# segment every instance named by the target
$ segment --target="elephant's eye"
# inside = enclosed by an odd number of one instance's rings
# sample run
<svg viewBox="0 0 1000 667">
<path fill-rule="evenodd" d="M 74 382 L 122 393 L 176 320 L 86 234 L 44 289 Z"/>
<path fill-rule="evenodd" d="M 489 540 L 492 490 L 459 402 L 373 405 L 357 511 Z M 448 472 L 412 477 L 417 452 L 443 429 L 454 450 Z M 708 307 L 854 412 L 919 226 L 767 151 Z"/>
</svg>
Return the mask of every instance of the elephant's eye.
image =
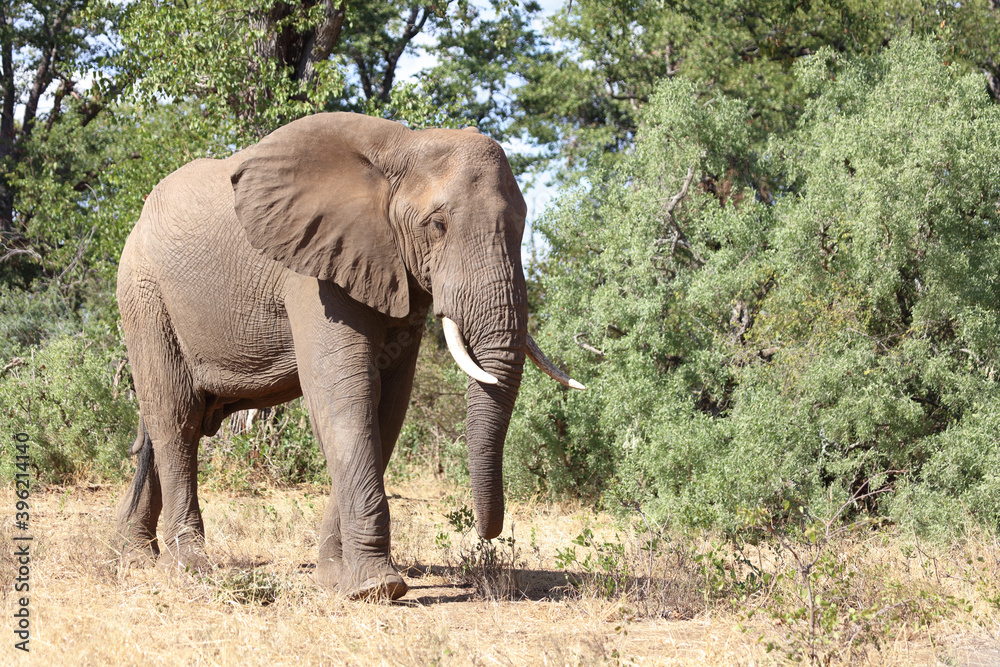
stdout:
<svg viewBox="0 0 1000 667">
<path fill-rule="evenodd" d="M 448 216 L 440 207 L 429 212 L 428 217 L 423 218 L 422 224 L 425 225 L 426 232 L 429 240 L 435 243 L 443 238 L 448 229 Z"/>
</svg>

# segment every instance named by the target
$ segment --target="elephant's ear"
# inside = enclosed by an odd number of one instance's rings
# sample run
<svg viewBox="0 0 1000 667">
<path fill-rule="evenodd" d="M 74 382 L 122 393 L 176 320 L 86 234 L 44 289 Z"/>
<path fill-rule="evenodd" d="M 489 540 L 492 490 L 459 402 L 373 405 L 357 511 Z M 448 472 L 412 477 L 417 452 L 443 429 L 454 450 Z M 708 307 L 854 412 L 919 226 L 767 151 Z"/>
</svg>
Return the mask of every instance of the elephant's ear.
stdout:
<svg viewBox="0 0 1000 667">
<path fill-rule="evenodd" d="M 380 169 L 366 156 L 374 146 L 407 129 L 397 123 L 353 114 L 333 113 L 307 117 L 280 128 L 246 151 L 245 157 L 232 174 L 236 213 L 252 246 L 297 273 L 335 282 L 356 300 L 392 317 L 405 317 L 409 311 L 407 275 L 388 218 L 390 184 Z"/>
</svg>

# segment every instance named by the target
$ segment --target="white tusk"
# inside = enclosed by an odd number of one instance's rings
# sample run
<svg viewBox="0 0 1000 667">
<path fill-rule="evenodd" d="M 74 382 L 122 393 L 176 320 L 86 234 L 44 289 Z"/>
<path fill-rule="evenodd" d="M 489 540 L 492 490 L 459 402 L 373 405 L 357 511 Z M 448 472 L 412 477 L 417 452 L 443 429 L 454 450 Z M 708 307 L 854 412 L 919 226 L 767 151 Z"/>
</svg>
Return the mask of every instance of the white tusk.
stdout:
<svg viewBox="0 0 1000 667">
<path fill-rule="evenodd" d="M 582 390 L 587 389 L 584 385 L 573 379 L 563 372 L 552 363 L 539 348 L 529 333 L 526 338 L 527 348 L 527 355 L 541 371 L 545 373 L 558 382 L 564 385 L 575 389 Z"/>
<path fill-rule="evenodd" d="M 442 322 L 448 349 L 459 367 L 471 377 L 484 384 L 498 384 L 498 379 L 480 368 L 467 352 L 463 338 L 456 322 L 444 316 Z"/>
</svg>

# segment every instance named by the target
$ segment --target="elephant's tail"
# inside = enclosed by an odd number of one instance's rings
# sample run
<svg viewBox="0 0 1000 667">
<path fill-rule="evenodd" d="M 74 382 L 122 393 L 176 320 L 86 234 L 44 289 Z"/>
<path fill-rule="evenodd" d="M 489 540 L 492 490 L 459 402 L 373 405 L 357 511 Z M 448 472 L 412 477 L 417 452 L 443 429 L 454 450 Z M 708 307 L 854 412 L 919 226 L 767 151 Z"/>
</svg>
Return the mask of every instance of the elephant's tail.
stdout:
<svg viewBox="0 0 1000 667">
<path fill-rule="evenodd" d="M 131 452 L 137 455 L 135 478 L 132 487 L 132 492 L 128 510 L 129 515 L 134 514 L 138 507 L 140 499 L 153 464 L 154 456 L 152 442 L 141 417 L 140 418 L 138 439 L 133 446 Z"/>
</svg>

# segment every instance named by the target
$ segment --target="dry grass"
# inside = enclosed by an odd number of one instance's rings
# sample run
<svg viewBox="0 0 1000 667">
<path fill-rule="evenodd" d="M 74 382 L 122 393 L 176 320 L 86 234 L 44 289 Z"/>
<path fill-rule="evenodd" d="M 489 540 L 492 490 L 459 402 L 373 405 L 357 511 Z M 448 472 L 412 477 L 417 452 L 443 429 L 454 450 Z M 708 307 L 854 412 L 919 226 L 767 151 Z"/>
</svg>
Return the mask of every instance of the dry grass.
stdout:
<svg viewBox="0 0 1000 667">
<path fill-rule="evenodd" d="M 0 650 L 3 664 L 88 665 L 458 664 L 541 665 L 638 664 L 747 665 L 782 663 L 785 650 L 802 636 L 802 621 L 784 613 L 797 605 L 795 577 L 744 592 L 739 587 L 754 569 L 788 570 L 789 556 L 779 548 L 763 546 L 742 556 L 708 537 L 663 539 L 655 560 L 644 550 L 642 528 L 616 526 L 611 519 L 576 508 L 542 503 L 512 504 L 507 526 L 514 525 L 514 545 L 501 564 L 512 586 L 480 585 L 461 566 L 475 544 L 452 530 L 446 515 L 467 501 L 465 494 L 430 483 L 411 483 L 391 490 L 396 562 L 412 586 L 407 597 L 395 604 L 348 603 L 312 584 L 316 531 L 326 499 L 320 489 L 266 490 L 252 496 L 207 491 L 203 498 L 209 546 L 218 568 L 209 576 L 121 568 L 110 545 L 114 503 L 123 489 L 74 487 L 32 493 L 33 547 L 31 604 L 32 636 L 30 657 L 15 651 L 9 631 Z M 827 547 L 832 559 L 855 571 L 838 594 L 862 609 L 914 600 L 876 618 L 877 642 L 854 639 L 848 653 L 842 637 L 833 643 L 833 663 L 990 665 L 1000 663 L 996 543 L 981 536 L 954 547 L 901 547 L 880 532 L 849 535 Z M 624 543 L 621 589 L 608 588 L 592 573 L 574 572 L 570 578 L 556 566 L 557 555 L 576 545 L 578 563 L 592 550 L 572 543 L 587 526 L 596 544 Z M 14 606 L 12 525 L 5 519 L 0 530 L 0 582 L 7 619 Z M 13 490 L 0 491 L 0 507 L 13 508 Z M 768 654 L 768 641 L 779 647 Z"/>
</svg>

